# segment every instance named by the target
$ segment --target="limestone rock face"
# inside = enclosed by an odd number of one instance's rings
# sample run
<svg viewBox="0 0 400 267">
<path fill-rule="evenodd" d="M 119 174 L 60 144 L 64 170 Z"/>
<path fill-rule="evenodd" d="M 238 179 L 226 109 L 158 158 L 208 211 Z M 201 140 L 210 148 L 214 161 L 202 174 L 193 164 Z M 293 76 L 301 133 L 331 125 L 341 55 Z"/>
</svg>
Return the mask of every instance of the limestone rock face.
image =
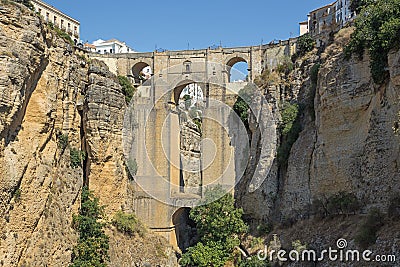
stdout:
<svg viewBox="0 0 400 267">
<path fill-rule="evenodd" d="M 80 206 L 80 195 L 83 184 L 88 184 L 106 208 L 107 217 L 111 218 L 116 210 L 123 209 L 127 198 L 127 192 L 131 189 L 125 169 L 121 141 L 123 116 L 126 105 L 124 95 L 116 77 L 110 73 L 104 64 L 96 61 L 89 62 L 83 52 L 74 49 L 53 31 L 33 12 L 19 4 L 5 4 L 1 3 L 0 10 L 0 191 L 0 266 L 68 266 L 71 261 L 72 248 L 76 245 L 78 235 L 72 227 L 72 215 L 77 214 Z M 147 261 L 164 266 L 175 266 L 168 262 L 165 252 L 169 248 L 163 238 L 155 240 L 151 233 L 147 239 L 137 241 L 135 237 L 127 237 L 113 230 L 106 230 L 110 237 L 110 266 L 132 266 L 132 259 L 136 260 L 145 255 Z M 71 167 L 70 150 L 82 150 L 88 157 L 76 168 Z M 140 253 L 154 246 L 153 241 L 157 242 L 159 254 Z M 141 248 L 134 251 L 129 248 L 140 242 Z M 132 252 L 139 254 L 128 255 Z"/>
<path fill-rule="evenodd" d="M 315 124 L 305 128 L 300 137 L 293 147 L 290 155 L 288 171 L 284 190 L 286 198 L 282 202 L 290 205 L 283 210 L 287 216 L 293 216 L 294 209 L 305 215 L 308 211 L 307 206 L 317 199 L 321 200 L 339 192 L 347 192 L 355 194 L 362 203 L 365 209 L 375 206 L 386 212 L 390 199 L 400 192 L 400 174 L 398 168 L 400 157 L 399 148 L 400 140 L 393 130 L 393 125 L 398 121 L 399 103 L 399 66 L 398 62 L 400 51 L 390 53 L 389 68 L 391 74 L 390 81 L 385 85 L 379 87 L 373 84 L 370 74 L 368 55 L 364 56 L 364 60 L 360 61 L 355 59 L 349 62 L 344 60 L 341 52 L 329 57 L 320 69 L 315 106 L 316 119 Z"/>
<path fill-rule="evenodd" d="M 58 145 L 56 136 L 60 133 L 68 134 L 72 145 L 80 146 L 79 134 L 80 118 L 75 105 L 81 86 L 85 84 L 87 79 L 86 71 L 82 71 L 78 58 L 74 56 L 67 56 L 67 44 L 63 41 L 53 37 L 37 16 L 27 9 L 9 5 L 2 8 L 0 19 L 0 39 L 2 43 L 0 55 L 0 122 L 0 236 L 0 266 L 42 266 L 46 264 L 50 266 L 66 266 L 70 261 L 71 249 L 77 237 L 71 226 L 72 214 L 77 212 L 82 181 L 82 170 L 69 168 L 69 148 L 61 149 Z"/>
</svg>

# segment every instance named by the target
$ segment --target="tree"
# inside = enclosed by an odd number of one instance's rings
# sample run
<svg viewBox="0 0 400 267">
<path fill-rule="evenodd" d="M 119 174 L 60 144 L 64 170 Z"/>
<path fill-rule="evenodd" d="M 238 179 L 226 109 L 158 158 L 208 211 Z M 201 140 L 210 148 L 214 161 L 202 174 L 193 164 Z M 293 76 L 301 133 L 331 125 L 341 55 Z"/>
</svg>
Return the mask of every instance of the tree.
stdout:
<svg viewBox="0 0 400 267">
<path fill-rule="evenodd" d="M 131 83 L 128 79 L 127 77 L 123 76 L 118 76 L 118 80 L 120 85 L 121 85 L 123 91 L 124 97 L 125 95 L 126 103 L 128 103 L 129 104 L 135 92 L 135 90 Z"/>
<path fill-rule="evenodd" d="M 306 54 L 307 52 L 311 51 L 314 47 L 315 42 L 314 40 L 309 33 L 306 33 L 298 38 L 297 44 L 298 56 L 302 56 Z"/>
<path fill-rule="evenodd" d="M 251 112 L 249 104 L 251 103 L 254 94 L 254 90 L 258 90 L 257 89 L 253 84 L 248 84 L 238 92 L 238 96 L 237 101 L 233 104 L 233 109 L 235 112 L 240 118 L 246 127 L 247 129 L 249 125 L 248 123 L 249 111 Z"/>
<path fill-rule="evenodd" d="M 198 232 L 201 241 L 193 247 L 190 247 L 183 256 L 180 262 L 181 266 L 215 266 L 213 267 L 223 266 L 228 260 L 232 259 L 234 248 L 240 244 L 239 236 L 246 232 L 248 228 L 242 218 L 243 210 L 235 208 L 234 203 L 234 197 L 230 194 L 224 194 L 221 185 L 205 192 L 205 201 L 216 200 L 208 204 L 196 207 L 190 211 L 190 217 L 196 224 Z"/>
<path fill-rule="evenodd" d="M 89 191 L 87 187 L 84 187 L 82 191 L 82 202 L 79 215 L 74 215 L 73 220 L 73 226 L 79 233 L 79 238 L 77 246 L 74 248 L 72 258 L 72 263 L 69 267 L 106 267 L 109 259 L 108 253 L 109 245 L 109 237 L 104 233 L 104 228 L 106 225 L 105 221 L 104 206 L 99 206 L 99 199 L 93 196 L 93 193 Z"/>
<path fill-rule="evenodd" d="M 350 10 L 353 12 L 356 12 L 358 14 L 361 10 L 362 8 L 366 6 L 372 2 L 374 1 L 372 0 L 351 0 L 350 6 Z"/>
<path fill-rule="evenodd" d="M 371 74 L 375 83 L 382 84 L 386 81 L 389 75 L 387 70 L 388 64 L 388 54 L 391 49 L 399 47 L 400 39 L 400 0 L 365 0 L 358 4 L 354 1 L 355 8 L 361 9 L 355 22 L 355 30 L 351 37 L 351 40 L 349 44 L 346 48 L 346 55 L 348 58 L 355 52 L 361 59 L 365 49 L 368 49 L 371 61 Z"/>
</svg>

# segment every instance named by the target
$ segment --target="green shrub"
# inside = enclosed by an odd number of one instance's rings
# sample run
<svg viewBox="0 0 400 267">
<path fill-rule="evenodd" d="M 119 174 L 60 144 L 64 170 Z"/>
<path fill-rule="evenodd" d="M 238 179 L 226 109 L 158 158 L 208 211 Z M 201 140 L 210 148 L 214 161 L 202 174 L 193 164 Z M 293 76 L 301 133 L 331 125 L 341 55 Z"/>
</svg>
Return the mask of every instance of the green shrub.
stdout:
<svg viewBox="0 0 400 267">
<path fill-rule="evenodd" d="M 63 39 L 72 46 L 76 45 L 75 44 L 70 35 L 68 34 L 63 30 L 59 28 L 51 22 L 48 22 L 48 24 L 49 28 L 53 30 L 57 35 L 59 37 Z"/>
<path fill-rule="evenodd" d="M 138 166 L 137 162 L 135 158 L 128 158 L 127 163 L 127 168 L 128 176 L 129 180 L 134 180 L 134 176 L 136 176 L 138 170 Z"/>
<path fill-rule="evenodd" d="M 297 43 L 297 49 L 296 53 L 292 56 L 292 60 L 293 62 L 297 60 L 296 59 L 303 56 L 308 52 L 312 51 L 315 45 L 315 41 L 314 40 L 309 33 L 306 33 L 298 38 Z"/>
<path fill-rule="evenodd" d="M 15 191 L 13 195 L 15 203 L 16 202 L 20 202 L 21 194 L 22 194 L 22 190 L 19 188 L 16 190 Z"/>
<path fill-rule="evenodd" d="M 328 212 L 330 215 L 355 213 L 359 210 L 361 206 L 360 203 L 355 195 L 351 193 L 341 192 L 339 192 L 339 193 L 335 195 L 328 198 L 326 207 Z"/>
<path fill-rule="evenodd" d="M 104 229 L 106 225 L 105 221 L 106 219 L 104 211 L 105 206 L 99 206 L 99 199 L 92 194 L 85 186 L 82 191 L 81 206 L 79 214 L 73 216 L 73 227 L 79 234 L 78 242 L 73 250 L 72 259 L 72 263 L 68 266 L 73 267 L 86 267 L 90 266 L 101 267 L 106 267 L 109 260 L 108 252 L 109 246 L 109 237 L 105 234 Z"/>
<path fill-rule="evenodd" d="M 138 220 L 135 214 L 131 213 L 125 213 L 121 211 L 118 211 L 114 216 L 112 223 L 117 229 L 117 230 L 121 232 L 132 236 L 136 233 L 143 237 L 146 232 L 146 230 L 142 223 Z"/>
<path fill-rule="evenodd" d="M 135 92 L 135 90 L 133 86 L 127 77 L 123 76 L 118 76 L 119 84 L 121 85 L 123 93 L 125 97 L 126 103 L 129 104 Z"/>
<path fill-rule="evenodd" d="M 249 126 L 248 122 L 249 114 L 249 103 L 251 103 L 254 90 L 257 90 L 255 86 L 250 84 L 248 84 L 238 92 L 238 97 L 236 101 L 233 106 L 233 109 L 235 112 L 240 118 L 246 127 L 247 129 Z"/>
<path fill-rule="evenodd" d="M 29 8 L 29 9 L 34 10 L 34 7 L 32 3 L 30 2 L 32 1 L 26 0 L 12 0 L 12 1 L 23 4 L 24 5 Z"/>
<path fill-rule="evenodd" d="M 365 249 L 376 242 L 377 236 L 378 235 L 376 235 L 379 230 L 384 224 L 384 218 L 382 213 L 377 209 L 372 209 L 363 223 L 360 227 L 357 234 L 355 238 L 355 242 L 362 248 Z"/>
<path fill-rule="evenodd" d="M 294 69 L 294 65 L 290 58 L 286 56 L 282 58 L 276 68 L 277 72 L 287 74 Z"/>
<path fill-rule="evenodd" d="M 63 150 L 68 146 L 69 142 L 68 135 L 66 134 L 60 134 L 60 136 L 59 134 L 57 138 L 58 140 L 58 147 L 62 150 Z"/>
<path fill-rule="evenodd" d="M 382 84 L 389 78 L 389 73 L 387 69 L 388 65 L 388 53 L 391 49 L 399 47 L 400 39 L 400 0 L 364 0 L 360 1 L 353 1 L 352 5 L 354 9 L 359 10 L 359 14 L 355 20 L 355 30 L 348 45 L 345 50 L 346 57 L 349 58 L 353 53 L 362 58 L 365 48 L 369 51 L 371 63 L 370 66 L 372 78 L 376 84 Z"/>
<path fill-rule="evenodd" d="M 271 232 L 273 228 L 271 224 L 269 223 L 264 223 L 257 226 L 257 231 L 258 235 L 263 236 L 263 235 L 267 235 Z"/>
<path fill-rule="evenodd" d="M 310 82 L 311 80 L 310 89 L 308 95 L 308 99 L 306 105 L 306 107 L 310 114 L 313 121 L 315 120 L 315 113 L 314 100 L 315 98 L 318 81 L 318 77 L 320 66 L 320 64 L 316 64 L 311 68 L 310 73 Z"/>
<path fill-rule="evenodd" d="M 211 203 L 193 208 L 190 213 L 190 218 L 196 223 L 196 227 L 198 231 L 200 241 L 193 247 L 188 248 L 187 252 L 182 257 L 180 264 L 183 266 L 195 266 L 204 267 L 209 266 L 222 267 L 228 261 L 233 259 L 234 248 L 240 244 L 239 236 L 245 233 L 248 228 L 242 219 L 243 210 L 235 208 L 233 196 L 224 192 L 220 186 L 214 188 L 205 192 L 205 197 L 206 201 L 215 200 Z"/>
<path fill-rule="evenodd" d="M 280 147 L 279 145 L 277 153 L 278 163 L 282 166 L 286 166 L 290 153 L 292 147 L 295 142 L 298 138 L 300 131 L 301 133 L 301 128 L 299 116 L 299 109 L 298 104 L 291 104 L 287 102 L 284 102 L 281 109 L 281 113 L 282 121 L 279 126 L 279 129 L 282 135 Z"/>
<path fill-rule="evenodd" d="M 76 168 L 82 166 L 82 164 L 85 159 L 86 155 L 84 152 L 74 148 L 71 148 L 70 151 L 70 164 L 72 168 Z"/>
</svg>

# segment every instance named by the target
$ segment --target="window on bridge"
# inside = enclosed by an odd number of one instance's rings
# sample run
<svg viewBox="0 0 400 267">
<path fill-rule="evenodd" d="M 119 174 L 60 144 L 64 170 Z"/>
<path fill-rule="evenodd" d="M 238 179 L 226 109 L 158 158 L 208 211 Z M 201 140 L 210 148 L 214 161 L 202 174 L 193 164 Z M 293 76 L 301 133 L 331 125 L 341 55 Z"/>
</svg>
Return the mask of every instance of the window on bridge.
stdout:
<svg viewBox="0 0 400 267">
<path fill-rule="evenodd" d="M 243 58 L 239 57 L 235 57 L 228 61 L 227 65 L 228 71 L 228 76 L 229 82 L 246 82 L 248 79 L 248 72 L 249 67 L 247 62 Z"/>
</svg>

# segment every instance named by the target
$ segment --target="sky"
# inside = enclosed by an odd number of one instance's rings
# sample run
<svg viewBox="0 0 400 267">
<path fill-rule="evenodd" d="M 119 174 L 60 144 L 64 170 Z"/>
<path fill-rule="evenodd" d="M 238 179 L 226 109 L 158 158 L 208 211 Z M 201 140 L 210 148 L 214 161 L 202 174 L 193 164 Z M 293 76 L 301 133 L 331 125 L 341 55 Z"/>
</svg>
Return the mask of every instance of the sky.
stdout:
<svg viewBox="0 0 400 267">
<path fill-rule="evenodd" d="M 99 38 L 105 40 L 115 38 L 125 42 L 136 51 L 147 52 L 160 48 L 170 50 L 203 49 L 214 45 L 226 47 L 233 47 L 266 44 L 273 40 L 283 40 L 300 35 L 298 23 L 307 19 L 309 11 L 332 2 L 332 0 L 283 0 L 279 1 L 261 0 L 236 1 L 216 0 L 170 0 L 136 1 L 128 0 L 102 1 L 87 0 L 83 1 L 73 0 L 43 0 L 81 22 L 81 39 L 91 43 Z"/>
</svg>

